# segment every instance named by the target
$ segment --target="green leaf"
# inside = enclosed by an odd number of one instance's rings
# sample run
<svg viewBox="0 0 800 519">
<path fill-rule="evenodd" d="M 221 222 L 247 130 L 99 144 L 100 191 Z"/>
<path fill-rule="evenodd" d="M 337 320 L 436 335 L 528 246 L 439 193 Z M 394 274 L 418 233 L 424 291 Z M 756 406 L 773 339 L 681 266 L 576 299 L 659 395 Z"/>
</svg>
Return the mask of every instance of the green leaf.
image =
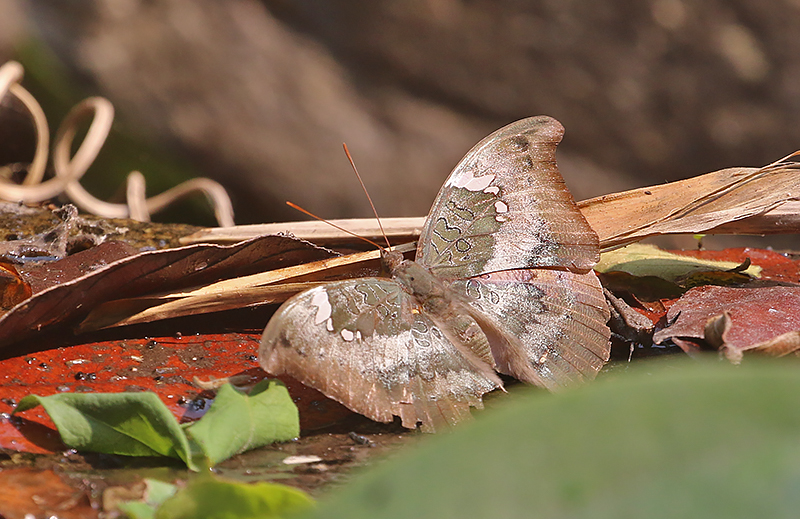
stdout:
<svg viewBox="0 0 800 519">
<path fill-rule="evenodd" d="M 128 502 L 121 503 L 117 505 L 118 510 L 124 514 L 130 519 L 154 519 L 155 515 L 155 507 L 147 503 L 140 501 L 126 501 Z"/>
<path fill-rule="evenodd" d="M 156 508 L 176 493 L 177 489 L 176 485 L 145 477 L 144 482 L 146 486 L 144 496 L 141 501 L 129 501 L 117 504 L 117 508 L 131 519 L 154 519 Z"/>
<path fill-rule="evenodd" d="M 230 482 L 209 476 L 203 476 L 190 481 L 188 485 L 162 504 L 157 510 L 155 515 L 156 519 L 243 519 L 247 518 L 276 519 L 298 513 L 311 507 L 314 503 L 304 492 L 287 486 L 265 482 L 253 484 Z"/>
<path fill-rule="evenodd" d="M 189 444 L 185 434 L 173 416 L 156 394 L 149 392 L 130 393 L 66 393 L 43 397 L 30 394 L 21 400 L 13 413 L 18 413 L 42 405 L 56 426 L 65 444 L 75 449 L 130 456 L 165 456 L 182 459 L 192 470 L 197 470 L 190 457 Z"/>
<path fill-rule="evenodd" d="M 474 422 L 447 435 L 428 439 L 419 448 L 379 465 L 319 503 L 311 517 L 362 519 L 423 517 L 438 518 L 572 518 L 576 519 L 696 517 L 713 518 L 795 518 L 800 508 L 800 364 L 784 359 L 735 368 L 709 362 L 648 363 L 620 374 L 611 374 L 593 384 L 551 395 L 527 391 L 478 416 Z"/>
<path fill-rule="evenodd" d="M 41 404 L 53 420 L 65 444 L 75 449 L 130 456 L 167 456 L 182 459 L 191 470 L 198 471 L 202 459 L 213 465 L 243 451 L 279 441 L 289 440 L 299 436 L 299 418 L 297 409 L 285 387 L 278 381 L 262 381 L 247 395 L 228 384 L 220 388 L 214 403 L 202 419 L 183 429 L 155 393 L 68 393 L 42 397 L 30 395 L 22 399 L 14 412 L 22 412 Z"/>
<path fill-rule="evenodd" d="M 660 249 L 652 245 L 635 243 L 622 248 L 603 253 L 599 262 L 594 269 L 602 273 L 614 271 L 626 272 L 636 276 L 656 276 L 671 282 L 697 272 L 716 271 L 728 271 L 740 266 L 735 262 L 706 260 L 672 253 Z M 761 267 L 755 265 L 751 265 L 742 273 L 754 277 L 760 277 Z"/>
<path fill-rule="evenodd" d="M 199 420 L 185 429 L 188 436 L 200 446 L 212 465 L 241 452 L 280 441 L 287 441 L 299 436 L 299 417 L 297 409 L 284 385 L 276 380 L 265 380 L 256 385 L 248 395 L 227 384 L 219 389 L 213 404 L 206 414 Z"/>
</svg>

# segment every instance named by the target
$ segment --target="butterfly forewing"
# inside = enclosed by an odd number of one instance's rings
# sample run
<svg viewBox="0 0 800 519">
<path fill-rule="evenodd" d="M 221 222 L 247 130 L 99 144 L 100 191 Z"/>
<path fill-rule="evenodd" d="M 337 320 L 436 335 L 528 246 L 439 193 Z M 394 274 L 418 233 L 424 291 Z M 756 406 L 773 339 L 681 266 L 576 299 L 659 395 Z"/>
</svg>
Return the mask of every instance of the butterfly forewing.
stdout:
<svg viewBox="0 0 800 519">
<path fill-rule="evenodd" d="M 432 430 L 443 425 L 452 425 L 468 417 L 470 406 L 480 406 L 482 395 L 498 387 L 498 381 L 479 369 L 452 344 L 437 324 L 420 310 L 418 302 L 395 281 L 379 278 L 361 278 L 330 283 L 298 294 L 285 303 L 273 317 L 264 332 L 259 353 L 260 363 L 265 370 L 275 375 L 285 373 L 376 421 L 389 422 L 396 416 L 401 417 L 404 426 L 414 428 L 419 422 L 424 430 Z"/>
<path fill-rule="evenodd" d="M 519 357 L 512 352 L 493 350 L 499 371 L 530 383 L 553 389 L 578 381 L 593 378 L 609 358 L 610 350 L 609 344 L 610 332 L 606 325 L 609 315 L 599 281 L 593 272 L 579 273 L 555 270 L 533 269 L 505 271 L 456 282 L 451 287 L 470 301 L 471 305 L 492 318 L 503 329 L 497 333 L 507 333 L 519 339 L 527 363 L 519 366 Z"/>
<path fill-rule="evenodd" d="M 585 270 L 591 268 L 599 257 L 598 238 L 576 206 L 556 166 L 555 149 L 563 134 L 563 127 L 551 117 L 541 116 L 521 120 L 498 130 L 476 145 L 454 169 L 434 202 L 418 243 L 417 260 L 441 278 L 456 279 L 509 269 L 539 267 L 565 267 Z"/>
</svg>

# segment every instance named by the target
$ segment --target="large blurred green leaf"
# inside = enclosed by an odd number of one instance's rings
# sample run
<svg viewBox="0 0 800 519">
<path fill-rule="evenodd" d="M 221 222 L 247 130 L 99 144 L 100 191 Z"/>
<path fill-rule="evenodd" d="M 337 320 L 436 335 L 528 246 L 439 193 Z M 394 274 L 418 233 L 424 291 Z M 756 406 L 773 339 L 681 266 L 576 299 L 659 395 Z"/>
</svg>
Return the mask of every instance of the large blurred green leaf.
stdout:
<svg viewBox="0 0 800 519">
<path fill-rule="evenodd" d="M 300 436 L 298 411 L 285 386 L 277 380 L 265 380 L 256 385 L 248 394 L 238 390 L 229 384 L 220 388 L 209 411 L 198 421 L 186 428 L 186 434 L 200 446 L 212 465 L 241 452 L 280 441 L 287 441 Z"/>
<path fill-rule="evenodd" d="M 533 391 L 481 416 L 475 422 L 450 434 L 432 438 L 417 450 L 380 465 L 320 502 L 312 517 L 359 519 L 398 518 L 624 518 L 700 517 L 705 518 L 797 517 L 800 510 L 800 365 L 789 362 L 734 367 L 688 361 L 676 364 L 648 364 L 588 385 L 554 395 Z"/>
</svg>

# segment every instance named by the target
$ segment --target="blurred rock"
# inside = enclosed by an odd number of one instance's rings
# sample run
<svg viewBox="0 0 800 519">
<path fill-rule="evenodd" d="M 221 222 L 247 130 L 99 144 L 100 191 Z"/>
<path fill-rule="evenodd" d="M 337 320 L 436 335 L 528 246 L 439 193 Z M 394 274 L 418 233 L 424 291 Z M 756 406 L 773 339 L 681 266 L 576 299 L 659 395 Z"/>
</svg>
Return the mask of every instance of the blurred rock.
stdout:
<svg viewBox="0 0 800 519">
<path fill-rule="evenodd" d="M 299 217 L 282 204 L 287 198 L 327 217 L 368 216 L 368 208 L 340 148 L 346 140 L 382 215 L 424 215 L 450 169 L 472 145 L 495 128 L 528 115 L 547 114 L 558 118 L 568 130 L 558 160 L 577 199 L 630 187 L 671 180 L 726 167 L 763 165 L 800 148 L 800 35 L 792 29 L 800 19 L 800 0 L 747 1 L 627 0 L 601 4 L 587 0 L 496 3 L 490 0 L 431 0 L 360 2 L 337 0 L 161 0 L 54 0 L 24 3 L 39 35 L 99 93 L 112 99 L 121 117 L 154 142 L 190 151 L 201 174 L 214 177 L 232 190 L 240 223 Z"/>
</svg>

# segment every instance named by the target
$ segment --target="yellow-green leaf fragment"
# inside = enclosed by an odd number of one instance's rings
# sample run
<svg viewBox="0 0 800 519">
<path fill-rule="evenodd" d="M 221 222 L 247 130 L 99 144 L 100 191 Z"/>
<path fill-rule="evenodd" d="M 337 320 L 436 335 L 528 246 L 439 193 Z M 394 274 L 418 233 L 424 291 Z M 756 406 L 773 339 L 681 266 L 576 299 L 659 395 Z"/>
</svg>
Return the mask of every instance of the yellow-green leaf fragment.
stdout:
<svg viewBox="0 0 800 519">
<path fill-rule="evenodd" d="M 615 271 L 624 272 L 637 276 L 655 276 L 672 282 L 698 272 L 719 271 L 729 271 L 741 266 L 736 262 L 707 260 L 667 252 L 653 245 L 636 243 L 628 246 L 601 254 L 600 262 L 595 266 L 595 270 L 602 273 Z M 751 265 L 741 273 L 754 277 L 760 277 L 761 267 L 755 265 Z"/>
</svg>

